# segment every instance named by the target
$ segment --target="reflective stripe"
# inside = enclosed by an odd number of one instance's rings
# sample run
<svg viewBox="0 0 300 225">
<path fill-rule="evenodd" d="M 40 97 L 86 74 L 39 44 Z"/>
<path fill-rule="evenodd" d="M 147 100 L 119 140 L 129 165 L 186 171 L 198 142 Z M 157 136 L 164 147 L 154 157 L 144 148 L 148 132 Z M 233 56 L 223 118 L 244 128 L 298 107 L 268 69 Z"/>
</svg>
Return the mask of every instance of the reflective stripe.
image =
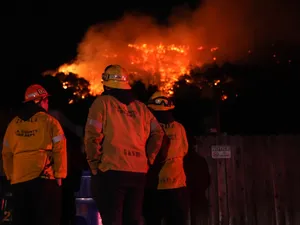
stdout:
<svg viewBox="0 0 300 225">
<path fill-rule="evenodd" d="M 156 121 L 158 120 L 152 120 L 150 126 L 150 131 L 152 132 L 156 130 L 159 125 L 160 124 Z"/>
<path fill-rule="evenodd" d="M 3 145 L 6 147 L 10 147 L 8 141 L 6 140 L 4 140 Z"/>
<path fill-rule="evenodd" d="M 53 143 L 56 143 L 61 141 L 65 139 L 65 138 L 64 134 L 62 134 L 57 136 L 56 136 L 52 138 Z"/>
<path fill-rule="evenodd" d="M 99 121 L 91 119 L 89 119 L 88 122 L 88 124 L 93 126 L 100 130 L 102 130 L 102 123 L 99 122 Z"/>
</svg>

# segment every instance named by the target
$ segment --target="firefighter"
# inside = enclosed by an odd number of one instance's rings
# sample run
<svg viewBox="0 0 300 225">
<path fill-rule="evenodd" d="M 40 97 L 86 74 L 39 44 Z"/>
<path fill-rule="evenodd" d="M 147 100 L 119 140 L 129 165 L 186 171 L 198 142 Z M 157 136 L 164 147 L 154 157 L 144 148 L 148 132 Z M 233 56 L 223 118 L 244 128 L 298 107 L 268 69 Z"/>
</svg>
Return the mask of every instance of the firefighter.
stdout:
<svg viewBox="0 0 300 225">
<path fill-rule="evenodd" d="M 58 121 L 47 113 L 48 109 L 48 93 L 42 86 L 35 84 L 28 87 L 25 93 L 25 98 L 24 105 L 18 114 L 9 124 L 4 137 L 2 154 L 5 175 L 12 185 L 13 199 L 13 225 L 55 225 L 59 224 L 60 218 L 61 185 L 62 179 L 66 177 L 67 171 L 66 142 L 62 128 Z"/>
<path fill-rule="evenodd" d="M 134 98 L 131 88 L 128 82 L 128 74 L 126 70 L 119 65 L 109 65 L 105 69 L 102 75 L 104 90 L 103 94 L 97 97 L 90 108 L 85 130 L 85 149 L 88 161 L 92 174 L 91 184 L 93 197 L 96 203 L 101 216 L 103 225 L 139 225 L 142 218 L 142 208 L 146 175 L 148 168 L 148 164 L 152 164 L 161 146 L 163 138 L 163 131 L 159 124 L 153 115 L 145 105 Z"/>
<path fill-rule="evenodd" d="M 145 193 L 144 212 L 144 218 L 147 225 L 159 225 L 162 223 L 162 219 L 165 219 L 166 224 L 171 225 L 183 225 L 187 223 L 188 217 L 188 209 L 189 207 L 188 194 L 186 186 L 186 176 L 184 171 L 183 162 L 184 157 L 187 153 L 188 149 L 188 143 L 185 129 L 179 122 L 175 121 L 172 115 L 172 111 L 175 107 L 170 97 L 165 93 L 158 91 L 153 94 L 148 102 L 148 106 L 152 111 L 154 115 L 163 128 L 170 140 L 170 144 L 168 149 L 166 158 L 158 174 L 158 184 L 155 189 L 149 190 Z"/>
</svg>

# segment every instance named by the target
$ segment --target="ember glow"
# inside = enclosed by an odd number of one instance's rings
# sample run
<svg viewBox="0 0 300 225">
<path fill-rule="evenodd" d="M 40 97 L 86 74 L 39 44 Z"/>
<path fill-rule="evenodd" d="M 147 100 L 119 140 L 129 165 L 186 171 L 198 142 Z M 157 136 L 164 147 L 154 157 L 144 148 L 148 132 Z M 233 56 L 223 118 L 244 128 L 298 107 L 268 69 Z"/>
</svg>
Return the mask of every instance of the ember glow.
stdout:
<svg viewBox="0 0 300 225">
<path fill-rule="evenodd" d="M 165 45 L 161 44 L 157 45 L 150 45 L 144 44 L 140 45 L 134 44 L 129 44 L 128 47 L 134 49 L 136 54 L 130 54 L 130 64 L 148 73 L 150 77 L 150 83 L 153 84 L 158 85 L 160 90 L 163 91 L 169 92 L 169 94 L 173 94 L 173 84 L 177 81 L 179 77 L 185 74 L 189 75 L 189 66 L 190 62 L 189 57 L 189 47 L 187 46 Z M 155 79 L 156 75 L 160 77 L 158 81 Z M 132 71 L 133 73 L 138 75 L 136 72 Z"/>
<path fill-rule="evenodd" d="M 146 85 L 155 83 L 162 90 L 166 90 L 172 93 L 172 87 L 174 83 L 181 75 L 188 74 L 193 67 L 213 62 L 220 63 L 224 60 L 233 62 L 250 57 L 254 58 L 256 54 L 256 48 L 279 40 L 281 44 L 284 40 L 299 43 L 298 31 L 291 32 L 289 27 L 297 27 L 297 22 L 300 15 L 293 4 L 286 4 L 285 10 L 281 10 L 278 17 L 278 4 L 267 4 L 268 11 L 265 4 L 259 4 L 255 1 L 217 0 L 213 1 L 202 1 L 198 8 L 194 9 L 184 6 L 173 9 L 166 23 L 157 23 L 156 19 L 137 13 L 125 13 L 122 18 L 102 24 L 95 24 L 88 29 L 78 46 L 76 59 L 71 63 L 67 62 L 50 75 L 58 72 L 73 73 L 87 80 L 90 84 L 89 88 L 92 95 L 101 94 L 103 90 L 101 75 L 106 66 L 112 64 L 120 64 L 131 73 L 131 81 L 140 80 Z M 276 62 L 282 62 L 279 52 L 274 51 L 275 56 L 271 58 Z M 218 82 L 211 84 L 215 87 L 220 87 L 222 82 Z M 72 89 L 68 85 L 67 90 Z M 193 82 L 191 78 L 188 82 Z"/>
<path fill-rule="evenodd" d="M 118 61 L 118 60 L 122 61 L 126 68 L 128 69 L 131 76 L 131 82 L 138 80 L 142 80 L 147 85 L 151 84 L 158 86 L 160 90 L 168 92 L 169 94 L 173 94 L 173 86 L 180 76 L 184 75 L 188 75 L 193 63 L 193 66 L 200 66 L 202 62 L 196 61 L 192 62 L 191 55 L 191 50 L 189 46 L 185 45 L 177 45 L 173 44 L 167 45 L 162 44 L 154 45 L 144 43 L 142 44 L 128 44 L 126 50 L 127 56 L 124 61 L 124 54 L 120 54 L 123 52 L 118 52 L 107 54 L 108 50 L 103 50 L 102 59 L 99 63 L 114 60 Z M 92 59 L 91 62 L 81 62 L 78 60 L 71 64 L 65 64 L 59 67 L 52 75 L 54 75 L 58 72 L 66 74 L 73 73 L 89 81 L 91 94 L 94 95 L 101 94 L 103 91 L 101 76 L 102 71 L 98 71 L 99 65 L 93 67 L 95 59 Z M 218 49 L 217 47 L 206 49 L 200 46 L 197 50 L 200 56 L 203 51 L 209 51 L 212 53 Z M 211 62 L 215 58 L 213 54 L 211 54 Z M 65 89 L 69 87 L 64 83 L 63 86 Z M 107 64 L 103 64 L 103 70 Z M 99 60 L 99 55 L 97 57 Z"/>
</svg>

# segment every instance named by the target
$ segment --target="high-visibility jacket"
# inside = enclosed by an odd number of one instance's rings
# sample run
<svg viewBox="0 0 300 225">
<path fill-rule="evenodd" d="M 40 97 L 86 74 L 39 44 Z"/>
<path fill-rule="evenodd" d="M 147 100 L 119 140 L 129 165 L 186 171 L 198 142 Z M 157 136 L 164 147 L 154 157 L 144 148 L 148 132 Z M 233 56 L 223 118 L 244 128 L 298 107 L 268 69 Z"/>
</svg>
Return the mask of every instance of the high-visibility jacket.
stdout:
<svg viewBox="0 0 300 225">
<path fill-rule="evenodd" d="M 164 164 L 167 158 L 167 156 L 170 144 L 170 140 L 166 134 L 165 133 L 163 140 L 160 150 L 155 159 L 153 165 L 151 165 L 147 173 L 147 177 L 146 188 L 151 189 L 157 189 L 158 186 L 159 176 L 158 176 L 160 171 Z"/>
<path fill-rule="evenodd" d="M 90 109 L 85 129 L 85 150 L 87 155 L 87 159 L 91 169 L 94 170 L 100 169 L 102 171 L 112 170 L 142 173 L 146 173 L 148 169 L 148 161 L 151 165 L 160 149 L 164 133 L 161 127 L 153 115 L 144 104 L 136 100 L 133 101 L 127 105 L 122 103 L 112 96 L 108 95 L 97 96 Z"/>
<path fill-rule="evenodd" d="M 170 140 L 170 143 L 167 158 L 159 174 L 159 178 L 158 189 L 171 189 L 178 188 L 186 186 L 186 176 L 184 171 L 183 162 L 184 157 L 188 151 L 188 143 L 185 130 L 183 126 L 178 122 L 174 121 L 174 122 L 167 124 L 161 124 L 166 133 Z"/>
<path fill-rule="evenodd" d="M 2 154 L 3 158 L 3 166 L 7 179 L 13 184 L 28 181 L 39 177 L 43 177 L 48 179 L 65 178 L 67 173 L 66 141 L 64 135 L 64 133 L 59 123 L 56 119 L 45 112 L 38 112 L 32 116 L 32 117 L 25 121 L 18 116 L 13 119 L 8 126 L 4 137 Z"/>
</svg>

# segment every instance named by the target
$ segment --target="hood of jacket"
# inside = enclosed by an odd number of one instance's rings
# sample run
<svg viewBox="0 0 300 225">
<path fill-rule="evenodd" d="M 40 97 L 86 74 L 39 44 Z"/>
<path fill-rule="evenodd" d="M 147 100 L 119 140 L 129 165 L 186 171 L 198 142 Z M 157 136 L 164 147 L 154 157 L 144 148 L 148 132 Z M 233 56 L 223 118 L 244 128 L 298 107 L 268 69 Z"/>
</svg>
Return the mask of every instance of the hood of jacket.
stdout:
<svg viewBox="0 0 300 225">
<path fill-rule="evenodd" d="M 168 110 L 170 111 L 152 111 L 153 114 L 158 121 L 159 123 L 168 124 L 176 120 L 174 118 L 172 112 L 173 111 Z"/>
<path fill-rule="evenodd" d="M 27 102 L 26 104 L 25 102 L 23 106 L 16 115 L 17 116 L 24 121 L 27 121 L 33 116 L 39 112 L 46 112 L 42 107 L 38 105 L 33 102 Z"/>
<path fill-rule="evenodd" d="M 110 90 L 106 90 L 101 94 L 104 95 L 109 95 L 115 97 L 117 100 L 126 105 L 128 105 L 132 102 L 136 100 L 137 100 L 134 95 L 132 91 L 131 90 L 115 89 L 108 89 Z"/>
</svg>

